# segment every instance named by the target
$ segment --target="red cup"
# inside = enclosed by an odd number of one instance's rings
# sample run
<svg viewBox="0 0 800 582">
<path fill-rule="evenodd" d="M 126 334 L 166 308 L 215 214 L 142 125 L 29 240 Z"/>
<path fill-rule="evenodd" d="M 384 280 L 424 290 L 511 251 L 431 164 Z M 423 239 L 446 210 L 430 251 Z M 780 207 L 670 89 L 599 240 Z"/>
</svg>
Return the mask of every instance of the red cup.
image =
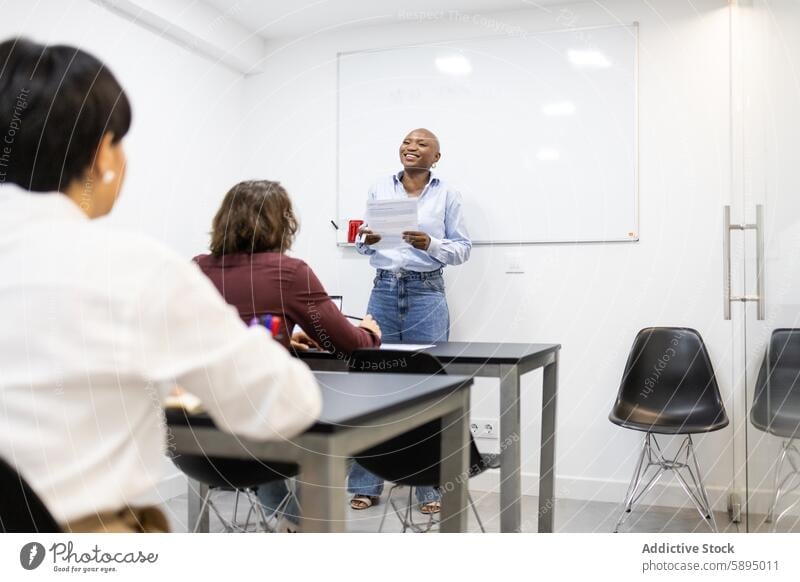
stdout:
<svg viewBox="0 0 800 582">
<path fill-rule="evenodd" d="M 359 228 L 364 224 L 364 220 L 350 220 L 348 227 L 348 243 L 354 243 L 358 235 Z"/>
</svg>

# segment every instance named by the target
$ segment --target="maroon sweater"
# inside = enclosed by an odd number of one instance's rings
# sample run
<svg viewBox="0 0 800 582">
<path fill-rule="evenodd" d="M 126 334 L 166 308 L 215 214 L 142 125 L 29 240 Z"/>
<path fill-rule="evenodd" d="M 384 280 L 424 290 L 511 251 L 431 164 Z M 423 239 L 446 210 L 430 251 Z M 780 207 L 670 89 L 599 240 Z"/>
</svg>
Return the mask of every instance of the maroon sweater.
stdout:
<svg viewBox="0 0 800 582">
<path fill-rule="evenodd" d="M 351 324 L 331 300 L 312 269 L 303 261 L 278 252 L 266 252 L 251 254 L 233 254 L 216 257 L 209 255 L 199 255 L 193 259 L 214 284 L 228 303 L 236 307 L 242 320 L 249 324 L 252 318 L 268 314 L 283 316 L 285 325 L 283 343 L 288 346 L 293 326 L 297 324 L 326 351 L 348 354 L 357 349 L 378 347 L 381 340 L 369 331 Z"/>
</svg>

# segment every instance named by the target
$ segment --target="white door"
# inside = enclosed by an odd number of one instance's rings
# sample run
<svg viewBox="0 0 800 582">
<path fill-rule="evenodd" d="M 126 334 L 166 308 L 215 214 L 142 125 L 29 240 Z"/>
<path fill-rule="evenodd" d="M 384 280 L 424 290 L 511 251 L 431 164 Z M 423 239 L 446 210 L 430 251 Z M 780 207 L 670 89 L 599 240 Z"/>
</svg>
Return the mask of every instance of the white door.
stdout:
<svg viewBox="0 0 800 582">
<path fill-rule="evenodd" d="M 730 219 L 745 228 L 730 231 L 732 247 L 731 315 L 735 329 L 741 330 L 739 366 L 734 375 L 742 380 L 747 406 L 741 411 L 739 437 L 744 437 L 745 458 L 738 474 L 744 478 L 746 494 L 743 521 L 747 531 L 800 531 L 800 365 L 800 228 L 800 2 L 796 0 L 752 0 L 732 7 L 733 63 L 734 193 Z"/>
</svg>

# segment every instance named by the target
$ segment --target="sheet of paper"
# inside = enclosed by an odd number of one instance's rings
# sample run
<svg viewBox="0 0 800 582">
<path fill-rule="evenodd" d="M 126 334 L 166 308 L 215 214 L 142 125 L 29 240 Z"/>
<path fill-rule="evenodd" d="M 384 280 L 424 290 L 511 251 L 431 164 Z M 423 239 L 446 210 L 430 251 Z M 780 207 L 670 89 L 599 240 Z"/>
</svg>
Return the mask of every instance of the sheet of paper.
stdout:
<svg viewBox="0 0 800 582">
<path fill-rule="evenodd" d="M 397 199 L 373 200 L 367 201 L 366 221 L 370 229 L 375 233 L 381 235 L 381 240 L 372 248 L 393 248 L 410 246 L 402 240 L 402 232 L 407 231 L 415 231 L 419 230 L 416 198 L 399 198 Z"/>
<path fill-rule="evenodd" d="M 434 344 L 381 344 L 380 349 L 390 350 L 407 351 L 417 351 L 429 348 L 434 347 Z"/>
</svg>

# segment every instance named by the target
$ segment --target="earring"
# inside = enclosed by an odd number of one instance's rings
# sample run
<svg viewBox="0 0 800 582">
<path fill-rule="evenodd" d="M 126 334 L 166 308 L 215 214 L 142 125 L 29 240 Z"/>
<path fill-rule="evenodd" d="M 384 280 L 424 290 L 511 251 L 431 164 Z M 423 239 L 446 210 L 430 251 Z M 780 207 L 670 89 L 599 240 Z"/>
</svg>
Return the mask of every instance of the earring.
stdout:
<svg viewBox="0 0 800 582">
<path fill-rule="evenodd" d="M 432 168 L 436 168 L 437 166 L 436 162 L 435 164 L 434 162 L 431 167 Z"/>
<path fill-rule="evenodd" d="M 102 182 L 104 183 L 108 183 L 112 182 L 115 178 L 116 177 L 116 173 L 112 170 L 108 170 L 103 174 L 102 178 Z"/>
</svg>

